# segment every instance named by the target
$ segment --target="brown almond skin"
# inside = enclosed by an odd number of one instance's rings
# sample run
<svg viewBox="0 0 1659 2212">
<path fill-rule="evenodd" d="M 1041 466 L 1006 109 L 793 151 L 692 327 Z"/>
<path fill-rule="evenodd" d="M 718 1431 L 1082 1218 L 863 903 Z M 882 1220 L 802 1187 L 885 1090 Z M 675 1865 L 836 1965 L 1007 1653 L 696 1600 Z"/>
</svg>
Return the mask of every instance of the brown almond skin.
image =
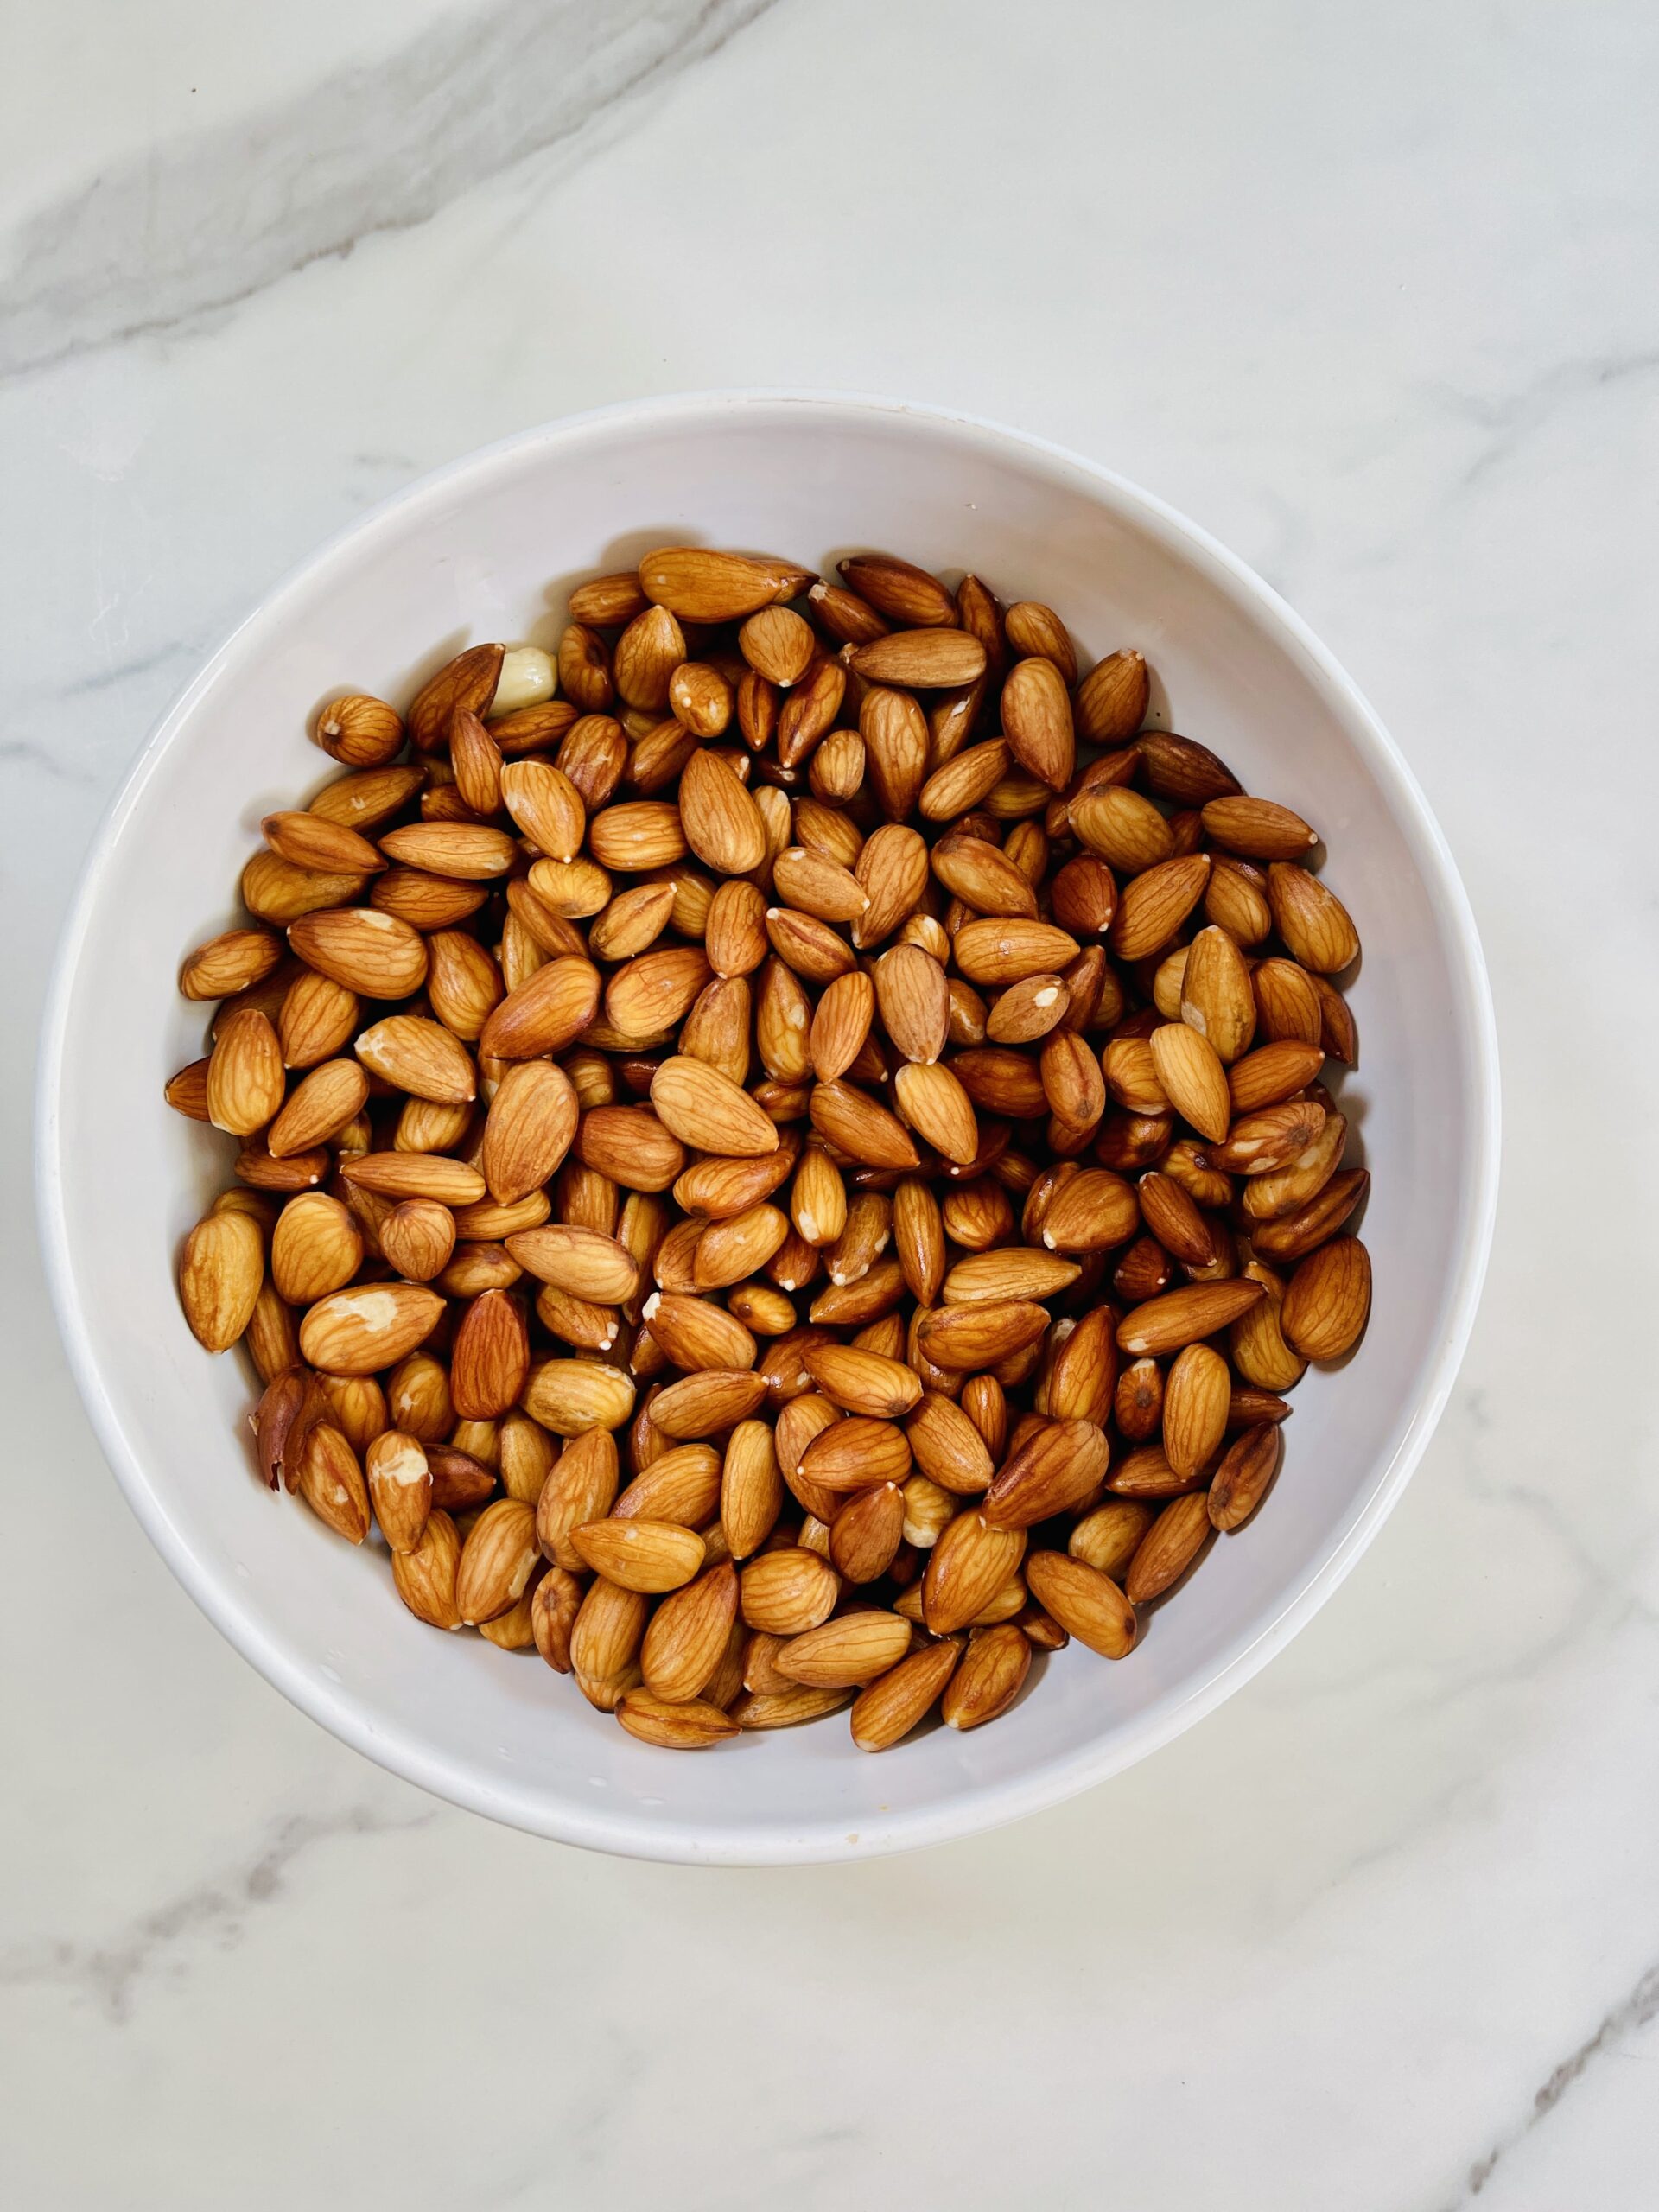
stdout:
<svg viewBox="0 0 1659 2212">
<path fill-rule="evenodd" d="M 1309 1360 L 1339 1359 L 1352 1349 L 1363 1331 L 1370 1310 L 1371 1283 L 1370 1255 L 1358 1238 L 1342 1235 L 1324 1244 L 1300 1262 L 1287 1286 L 1280 1314 L 1281 1326 L 1292 1344 Z"/>
<path fill-rule="evenodd" d="M 983 1726 L 1005 1713 L 1018 1697 L 1030 1669 L 1033 1645 L 1022 1629 L 1010 1622 L 974 1632 L 944 1692 L 941 1714 L 946 1726 L 963 1732 Z"/>
<path fill-rule="evenodd" d="M 1280 1446 L 1279 1428 L 1269 1421 L 1249 1427 L 1232 1442 L 1221 1461 L 1205 1498 L 1207 1512 L 1213 1527 L 1228 1532 L 1243 1525 L 1255 1511 L 1269 1486 L 1278 1464 Z"/>
<path fill-rule="evenodd" d="M 1133 1647 L 1136 1634 L 1135 1611 L 1117 1584 L 1084 1560 L 1051 1551 L 1032 1554 L 1026 1564 L 1027 1579 L 1036 1599 L 1070 1635 L 1102 1656 L 1124 1658 Z"/>
<path fill-rule="evenodd" d="M 1124 1583 L 1124 1594 L 1131 1605 L 1143 1605 L 1161 1595 L 1183 1576 L 1195 1562 L 1213 1532 L 1207 1497 L 1199 1491 L 1176 1498 L 1163 1509 L 1135 1553 Z"/>
<path fill-rule="evenodd" d="M 1109 1449 L 1103 1428 L 1091 1421 L 1079 1420 L 1047 1422 L 1014 1452 L 996 1476 L 984 1497 L 982 1510 L 992 1527 L 1026 1529 L 1060 1513 L 1075 1511 L 1098 1490 L 1109 1470 Z"/>
<path fill-rule="evenodd" d="M 912 1653 L 890 1671 L 868 1686 L 855 1701 L 849 1719 L 853 1740 L 858 1749 L 873 1753 L 889 1749 L 918 1726 L 938 1703 L 957 1664 L 964 1645 L 963 1637 L 952 1635 Z"/>
</svg>

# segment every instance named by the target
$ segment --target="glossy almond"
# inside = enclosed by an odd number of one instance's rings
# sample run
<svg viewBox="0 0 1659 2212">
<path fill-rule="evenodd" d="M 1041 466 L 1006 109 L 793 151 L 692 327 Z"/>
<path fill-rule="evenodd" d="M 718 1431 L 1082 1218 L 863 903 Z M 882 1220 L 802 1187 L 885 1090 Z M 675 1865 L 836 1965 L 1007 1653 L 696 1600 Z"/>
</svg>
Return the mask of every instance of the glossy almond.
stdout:
<svg viewBox="0 0 1659 2212">
<path fill-rule="evenodd" d="M 1027 1540 L 1023 1530 L 993 1528 L 980 1510 L 969 1506 L 948 1525 L 929 1554 L 922 1586 L 922 1608 L 927 1628 L 937 1636 L 946 1636 L 973 1623 L 1019 1568 L 1025 1555 Z"/>
<path fill-rule="evenodd" d="M 1110 1450 L 1103 1428 L 1091 1421 L 1046 1421 L 1018 1448 L 995 1476 L 983 1499 L 982 1511 L 992 1527 L 1025 1529 L 1058 1514 L 1077 1510 L 1096 1492 L 1107 1472 Z"/>
<path fill-rule="evenodd" d="M 1301 867 L 1277 861 L 1268 869 L 1268 896 L 1276 929 L 1294 957 L 1305 968 L 1322 975 L 1332 974 L 1350 965 L 1359 954 L 1359 940 L 1351 920 L 1341 901 L 1317 878 Z"/>
<path fill-rule="evenodd" d="M 1026 1563 L 1026 1576 L 1033 1597 L 1070 1635 L 1101 1656 L 1112 1658 L 1126 1657 L 1136 1638 L 1135 1611 L 1116 1582 L 1082 1560 L 1052 1550 L 1033 1553 Z"/>
<path fill-rule="evenodd" d="M 1069 782 L 1075 765 L 1076 738 L 1071 704 L 1063 675 L 1052 661 L 1043 658 L 1029 658 L 1017 662 L 1003 683 L 1001 702 L 1003 731 L 1015 760 L 1034 777 L 1057 791 Z"/>
<path fill-rule="evenodd" d="M 1119 1349 L 1134 1356 L 1160 1357 L 1211 1337 L 1249 1312 L 1264 1295 L 1262 1285 L 1247 1281 L 1228 1281 L 1191 1285 L 1148 1301 L 1126 1318 L 1117 1328 Z"/>
<path fill-rule="evenodd" d="M 1363 1331 L 1369 1313 L 1371 1292 L 1371 1270 L 1368 1250 L 1357 1236 L 1341 1236 L 1324 1244 L 1299 1263 L 1286 1290 L 1279 1320 L 1285 1335 L 1302 1355 L 1311 1360 L 1336 1360 L 1351 1350 Z"/>
</svg>

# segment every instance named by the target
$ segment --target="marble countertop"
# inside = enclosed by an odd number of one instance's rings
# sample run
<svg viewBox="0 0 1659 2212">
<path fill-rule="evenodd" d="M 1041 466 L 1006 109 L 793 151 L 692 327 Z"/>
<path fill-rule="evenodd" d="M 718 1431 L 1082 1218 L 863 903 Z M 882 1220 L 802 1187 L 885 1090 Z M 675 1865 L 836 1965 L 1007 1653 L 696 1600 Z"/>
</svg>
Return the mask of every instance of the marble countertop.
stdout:
<svg viewBox="0 0 1659 2212">
<path fill-rule="evenodd" d="M 1647 2212 L 1659 2145 L 1659 1498 L 1652 1412 L 1654 1166 L 1659 381 L 1659 17 L 1638 5 L 1119 4 L 772 0 L 291 0 L 281 10 L 65 0 L 22 29 L 0 86 L 0 417 L 8 652 L 0 779 L 5 861 L 4 1310 L 9 1522 L 0 1967 L 7 2055 L 0 2196 L 19 2208 L 644 2206 L 825 2212 L 875 2195 L 939 2211 L 1029 2202 L 1245 2212 Z M 737 382 L 891 390 L 1005 418 L 1098 456 L 1201 520 L 1284 591 L 1370 693 L 1423 783 L 1462 864 L 1491 957 L 1505 1065 L 1508 1156 L 1491 1280 L 1461 1382 L 1427 1459 L 1375 1549 L 1293 1649 L 1217 1714 L 1113 1784 L 1011 1831 L 887 1863 L 759 1874 L 614 1863 L 539 1843 L 438 1805 L 358 1758 L 285 1705 L 217 1638 L 151 1553 L 105 1471 L 59 1353 L 28 1223 L 29 1058 L 55 933 L 92 828 L 155 715 L 227 626 L 318 539 L 425 468 L 523 425 L 620 396 Z"/>
</svg>

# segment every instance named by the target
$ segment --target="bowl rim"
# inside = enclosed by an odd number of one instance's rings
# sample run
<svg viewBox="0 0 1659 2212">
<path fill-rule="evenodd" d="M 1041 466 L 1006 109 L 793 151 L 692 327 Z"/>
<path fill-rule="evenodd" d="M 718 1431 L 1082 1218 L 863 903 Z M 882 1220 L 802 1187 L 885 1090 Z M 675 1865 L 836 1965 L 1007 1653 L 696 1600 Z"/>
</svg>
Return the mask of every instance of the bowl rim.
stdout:
<svg viewBox="0 0 1659 2212">
<path fill-rule="evenodd" d="M 879 1855 L 989 1830 L 1058 1803 L 1122 1771 L 1183 1732 L 1255 1676 L 1332 1597 L 1388 1518 L 1427 1446 L 1452 1390 L 1473 1325 L 1491 1244 L 1498 1185 L 1501 1128 L 1497 1034 L 1490 984 L 1473 912 L 1448 845 L 1413 773 L 1359 689 L 1299 615 L 1248 565 L 1175 508 L 1086 455 L 969 411 L 859 392 L 757 386 L 677 393 L 616 402 L 517 431 L 427 473 L 341 527 L 285 573 L 237 623 L 159 716 L 91 837 L 54 958 L 41 1036 L 35 1152 L 37 1215 L 48 1289 L 75 1383 L 107 1461 L 143 1529 L 191 1598 L 233 1647 L 295 1706 L 375 1763 L 448 1802 L 538 1835 L 619 1855 L 670 1862 L 742 1865 L 818 1863 Z M 743 1831 L 704 1831 L 683 1817 L 653 1824 L 630 1811 L 547 1802 L 496 1789 L 417 1738 L 371 1724 L 351 1694 L 301 1668 L 239 1605 L 234 1589 L 199 1554 L 152 1482 L 106 1391 L 70 1260 L 58 1109 L 70 1013 L 105 862 L 160 760 L 206 692 L 257 637 L 280 625 L 289 600 L 322 570 L 471 480 L 491 477 L 529 454 L 632 429 L 691 428 L 759 409 L 892 417 L 1042 461 L 1107 499 L 1240 599 L 1313 677 L 1394 809 L 1446 927 L 1452 987 L 1466 1033 L 1474 1150 L 1441 1340 L 1394 1455 L 1338 1543 L 1286 1591 L 1266 1624 L 1173 1695 L 1078 1751 L 1001 1783 L 975 1785 L 929 1805 L 865 1821 L 853 1837 L 840 1821 L 793 1827 L 782 1816 Z"/>
</svg>

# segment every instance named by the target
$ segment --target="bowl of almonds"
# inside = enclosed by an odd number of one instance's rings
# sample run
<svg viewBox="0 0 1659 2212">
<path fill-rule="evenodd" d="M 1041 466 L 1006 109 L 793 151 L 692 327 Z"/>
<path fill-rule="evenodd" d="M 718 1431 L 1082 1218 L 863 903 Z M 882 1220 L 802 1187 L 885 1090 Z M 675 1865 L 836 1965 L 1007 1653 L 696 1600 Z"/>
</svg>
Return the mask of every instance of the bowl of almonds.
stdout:
<svg viewBox="0 0 1659 2212">
<path fill-rule="evenodd" d="M 100 1439 L 136 1512 L 190 1593 L 274 1684 L 349 1743 L 452 1801 L 567 1842 L 671 1859 L 761 1862 L 850 1857 L 970 1832 L 1057 1801 L 1160 1745 L 1249 1677 L 1334 1589 L 1400 1494 L 1451 1387 L 1484 1269 L 1497 1165 L 1496 1052 L 1479 945 L 1455 869 L 1409 774 L 1351 683 L 1268 589 L 1191 524 L 1091 463 L 984 423 L 887 402 L 739 393 L 633 404 L 527 434 L 416 485 L 323 550 L 245 621 L 162 721 L 105 825 L 66 938 L 46 1035 L 39 1159 L 44 1240 L 64 1336 Z"/>
</svg>

